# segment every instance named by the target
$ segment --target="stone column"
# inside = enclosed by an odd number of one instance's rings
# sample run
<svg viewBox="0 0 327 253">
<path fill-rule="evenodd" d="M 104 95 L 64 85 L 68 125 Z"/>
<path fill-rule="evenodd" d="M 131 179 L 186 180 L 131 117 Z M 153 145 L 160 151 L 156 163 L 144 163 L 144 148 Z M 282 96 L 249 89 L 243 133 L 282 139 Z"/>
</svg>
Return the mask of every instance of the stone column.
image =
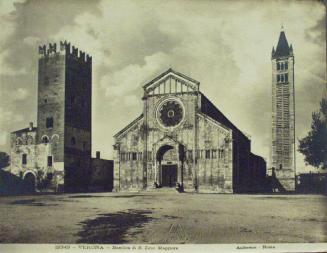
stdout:
<svg viewBox="0 0 327 253">
<path fill-rule="evenodd" d="M 120 182 L 121 178 L 120 171 L 121 170 L 120 165 L 121 161 L 120 160 L 120 144 L 115 144 L 114 147 L 114 151 L 117 151 L 115 152 L 114 153 L 114 164 L 113 171 L 114 169 L 113 187 L 113 191 L 116 192 L 120 191 Z"/>
<path fill-rule="evenodd" d="M 158 182 L 159 180 L 158 184 L 161 185 L 162 183 L 162 174 L 161 161 L 159 160 L 158 171 L 159 175 L 158 175 L 159 177 Z"/>
</svg>

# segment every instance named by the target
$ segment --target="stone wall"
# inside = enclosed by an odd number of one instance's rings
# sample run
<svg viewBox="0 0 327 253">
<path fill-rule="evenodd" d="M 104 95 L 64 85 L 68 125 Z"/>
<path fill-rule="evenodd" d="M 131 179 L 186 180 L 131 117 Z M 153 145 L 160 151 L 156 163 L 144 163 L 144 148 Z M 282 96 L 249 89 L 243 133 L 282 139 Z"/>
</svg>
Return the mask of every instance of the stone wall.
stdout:
<svg viewBox="0 0 327 253">
<path fill-rule="evenodd" d="M 91 163 L 92 170 L 90 183 L 89 188 L 90 191 L 112 191 L 113 187 L 113 162 L 112 160 L 108 160 L 96 158 L 92 158 Z"/>
<path fill-rule="evenodd" d="M 10 168 L 11 173 L 19 177 L 23 180 L 28 173 L 32 173 L 35 178 L 36 182 L 36 188 L 41 191 L 48 190 L 53 191 L 57 191 L 63 186 L 64 180 L 63 162 L 57 161 L 54 152 L 55 149 L 53 143 L 41 144 L 30 144 L 26 143 L 20 144 L 14 141 L 23 136 L 31 136 L 31 133 L 21 133 L 17 134 L 13 133 L 11 135 L 11 170 Z M 48 158 L 51 157 L 53 163 L 49 164 Z M 23 154 L 26 157 L 23 160 Z"/>
<path fill-rule="evenodd" d="M 48 138 L 50 143 L 56 145 L 53 151 L 56 162 L 60 162 L 65 168 L 65 189 L 74 190 L 82 190 L 86 188 L 88 183 L 91 170 L 91 109 L 92 79 L 92 61 L 91 57 L 74 47 L 71 48 L 69 43 L 61 42 L 57 51 L 57 44 L 50 44 L 48 48 L 45 46 L 39 48 L 40 55 L 39 60 L 38 95 L 38 129 L 37 133 L 38 143 L 44 142 L 44 137 Z M 48 118 L 52 119 L 53 125 L 49 127 L 46 124 Z"/>
<path fill-rule="evenodd" d="M 276 57 L 272 56 L 272 128 L 271 163 L 271 167 L 275 168 L 277 178 L 285 190 L 290 191 L 295 191 L 295 173 L 296 169 L 295 158 L 295 110 L 294 77 L 294 57 L 292 53 L 289 55 L 285 55 Z M 277 65 L 282 66 L 284 67 L 277 68 Z M 287 81 L 284 77 L 287 74 Z M 281 80 L 280 76 L 283 76 L 283 80 Z"/>
<path fill-rule="evenodd" d="M 200 98 L 201 112 L 222 125 L 232 130 L 232 138 L 231 136 L 233 155 L 232 153 L 233 161 L 233 192 L 243 192 L 247 191 L 247 180 L 251 172 L 250 164 L 251 142 L 248 136 L 247 136 L 241 131 L 221 112 L 219 110 L 208 98 L 201 94 Z"/>
<path fill-rule="evenodd" d="M 198 160 L 199 190 L 202 191 L 229 192 L 233 192 L 233 186 L 232 182 L 233 178 L 233 163 L 232 142 L 230 141 L 232 137 L 232 132 L 231 130 L 220 125 L 205 115 L 201 115 L 199 118 L 199 131 Z"/>
<path fill-rule="evenodd" d="M 119 149 L 116 150 L 114 170 L 116 171 L 114 175 L 115 179 L 115 190 L 124 190 L 137 191 L 143 189 L 143 142 L 144 142 L 142 133 L 143 129 L 143 117 L 128 128 L 120 138 L 115 142 L 119 144 Z"/>
<path fill-rule="evenodd" d="M 70 191 L 81 191 L 86 190 L 90 182 L 91 168 L 91 147 L 92 143 L 91 136 L 91 105 L 92 83 L 92 61 L 87 61 L 82 57 L 83 53 L 78 54 L 66 54 L 65 83 L 65 129 L 64 153 L 65 159 L 65 181 L 65 190 Z"/>
<path fill-rule="evenodd" d="M 196 140 L 196 130 L 195 132 L 197 105 L 197 93 L 181 93 L 171 95 L 163 94 L 161 95 L 149 96 L 145 102 L 144 114 L 146 118 L 146 126 L 147 132 L 145 150 L 152 156 L 147 158 L 147 180 L 149 186 L 153 185 L 156 180 L 155 177 L 159 170 L 159 165 L 156 161 L 156 155 L 160 147 L 167 144 L 175 146 L 175 152 L 178 152 L 177 147 L 179 143 L 183 145 L 185 150 L 192 152 L 192 157 L 195 157 L 195 152 L 197 144 Z M 157 122 L 156 114 L 157 106 L 164 100 L 171 97 L 180 100 L 184 107 L 185 113 L 185 117 L 181 125 L 171 131 L 164 128 Z M 195 168 L 193 159 L 188 159 L 184 164 L 183 172 L 184 186 L 186 188 L 194 188 L 194 170 Z M 182 176 L 178 173 L 178 178 L 180 181 Z M 179 171 L 182 165 L 179 163 Z M 174 140 L 172 144 L 170 140 Z"/>
<path fill-rule="evenodd" d="M 64 117 L 65 95 L 65 69 L 66 65 L 65 60 L 65 55 L 55 53 L 39 59 L 38 80 L 38 94 L 37 133 L 37 143 L 42 143 L 44 136 L 50 140 L 56 136 L 57 136 L 58 142 L 54 153 L 56 162 L 64 162 L 64 123 L 65 125 Z M 53 118 L 53 127 L 47 127 L 46 125 L 47 118 Z"/>
</svg>

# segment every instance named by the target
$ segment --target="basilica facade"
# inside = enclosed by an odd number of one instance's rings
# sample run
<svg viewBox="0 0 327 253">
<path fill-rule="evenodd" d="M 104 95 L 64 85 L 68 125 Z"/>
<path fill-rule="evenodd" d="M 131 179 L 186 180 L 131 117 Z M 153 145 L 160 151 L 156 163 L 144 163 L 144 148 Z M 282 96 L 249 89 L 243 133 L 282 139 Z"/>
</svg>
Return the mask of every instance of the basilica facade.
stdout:
<svg viewBox="0 0 327 253">
<path fill-rule="evenodd" d="M 200 82 L 173 70 L 169 69 L 143 86 L 144 91 L 143 102 L 143 112 L 128 125 L 114 136 L 115 142 L 114 147 L 115 151 L 114 166 L 114 191 L 136 191 L 144 189 L 179 186 L 186 191 L 231 193 L 256 191 L 266 174 L 266 164 L 264 159 L 251 153 L 251 139 L 227 119 L 224 115 L 200 90 Z"/>
</svg>

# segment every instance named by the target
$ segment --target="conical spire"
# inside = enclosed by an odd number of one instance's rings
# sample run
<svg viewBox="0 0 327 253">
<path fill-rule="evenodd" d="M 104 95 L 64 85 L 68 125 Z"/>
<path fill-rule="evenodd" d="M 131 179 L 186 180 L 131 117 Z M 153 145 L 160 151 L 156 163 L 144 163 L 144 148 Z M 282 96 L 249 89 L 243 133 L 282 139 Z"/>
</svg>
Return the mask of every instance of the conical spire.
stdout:
<svg viewBox="0 0 327 253">
<path fill-rule="evenodd" d="M 273 56 L 276 57 L 284 56 L 288 56 L 290 53 L 290 48 L 287 41 L 285 33 L 282 27 L 282 32 L 281 30 L 278 42 L 276 49 L 276 50 Z"/>
</svg>

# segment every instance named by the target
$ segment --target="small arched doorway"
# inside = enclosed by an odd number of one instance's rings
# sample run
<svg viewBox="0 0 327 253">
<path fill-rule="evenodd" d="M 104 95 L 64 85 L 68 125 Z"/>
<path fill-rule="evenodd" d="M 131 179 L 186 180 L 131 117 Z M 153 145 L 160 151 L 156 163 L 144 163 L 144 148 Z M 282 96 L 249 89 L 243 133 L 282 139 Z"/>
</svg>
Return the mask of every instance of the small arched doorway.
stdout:
<svg viewBox="0 0 327 253">
<path fill-rule="evenodd" d="M 29 172 L 25 174 L 23 181 L 23 189 L 24 193 L 34 193 L 35 191 L 36 179 L 33 173 Z"/>
<path fill-rule="evenodd" d="M 175 187 L 178 179 L 178 152 L 174 146 L 170 145 L 164 145 L 159 148 L 159 149 L 156 156 L 157 161 L 159 164 L 159 183 L 161 187 Z"/>
</svg>

